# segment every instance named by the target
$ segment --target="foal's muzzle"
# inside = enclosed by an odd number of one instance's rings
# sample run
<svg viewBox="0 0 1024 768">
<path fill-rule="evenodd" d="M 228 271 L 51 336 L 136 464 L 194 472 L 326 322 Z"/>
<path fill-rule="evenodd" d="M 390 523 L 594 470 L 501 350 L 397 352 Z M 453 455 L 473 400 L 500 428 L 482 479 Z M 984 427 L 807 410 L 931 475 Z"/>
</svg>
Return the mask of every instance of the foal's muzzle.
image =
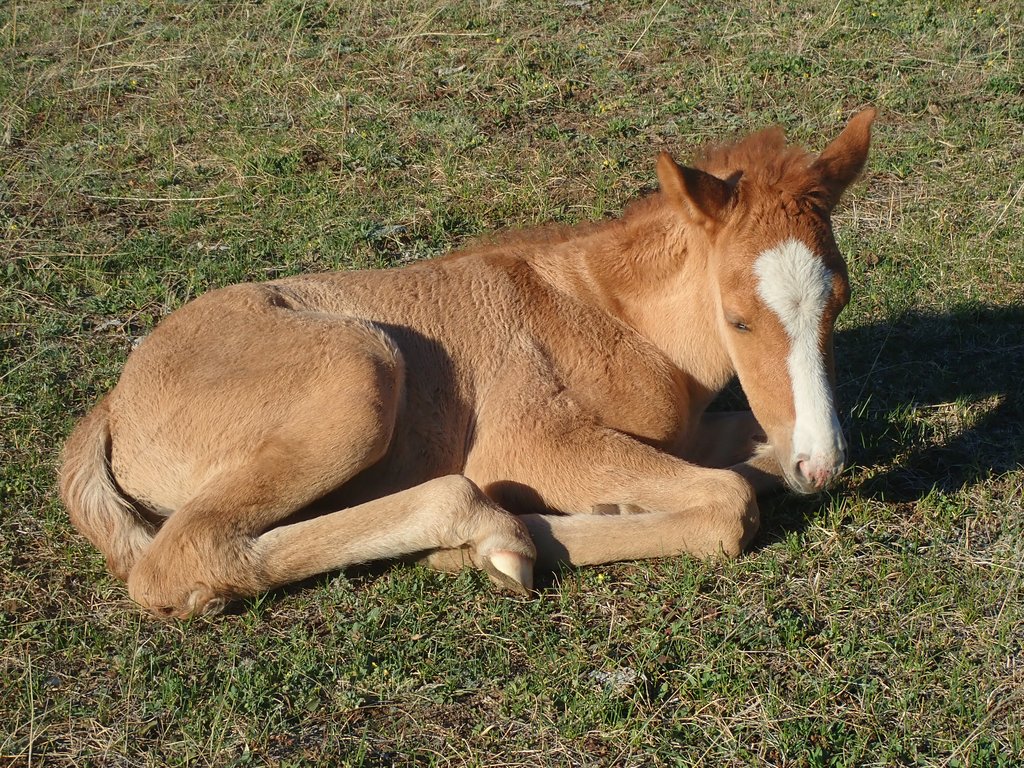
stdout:
<svg viewBox="0 0 1024 768">
<path fill-rule="evenodd" d="M 832 455 L 820 457 L 812 457 L 804 455 L 798 456 L 794 466 L 789 474 L 790 486 L 798 493 L 811 494 L 821 491 L 834 481 L 843 470 L 845 459 L 845 451 L 839 451 Z"/>
</svg>

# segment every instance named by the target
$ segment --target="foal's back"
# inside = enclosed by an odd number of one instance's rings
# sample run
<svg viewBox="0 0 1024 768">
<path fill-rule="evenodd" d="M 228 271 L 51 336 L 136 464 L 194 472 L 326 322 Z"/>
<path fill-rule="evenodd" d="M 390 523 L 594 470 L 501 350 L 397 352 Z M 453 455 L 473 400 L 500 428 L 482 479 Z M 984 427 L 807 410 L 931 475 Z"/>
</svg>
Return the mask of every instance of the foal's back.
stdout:
<svg viewBox="0 0 1024 768">
<path fill-rule="evenodd" d="M 682 376 L 658 351 L 621 322 L 553 286 L 526 258 L 494 249 L 397 269 L 298 276 L 264 284 L 241 284 L 210 292 L 174 312 L 133 352 L 111 397 L 112 469 L 125 491 L 159 515 L 168 515 L 185 503 L 213 470 L 270 438 L 285 420 L 300 440 L 304 426 L 324 411 L 347 412 L 357 402 L 380 399 L 379 385 L 366 368 L 365 358 L 393 360 L 401 411 L 383 457 L 352 482 L 344 500 L 358 502 L 465 469 L 481 413 L 536 407 L 513 390 L 525 381 L 563 391 L 603 424 L 668 448 L 675 441 L 685 391 Z M 309 397 L 319 391 L 336 393 L 322 402 Z"/>
</svg>

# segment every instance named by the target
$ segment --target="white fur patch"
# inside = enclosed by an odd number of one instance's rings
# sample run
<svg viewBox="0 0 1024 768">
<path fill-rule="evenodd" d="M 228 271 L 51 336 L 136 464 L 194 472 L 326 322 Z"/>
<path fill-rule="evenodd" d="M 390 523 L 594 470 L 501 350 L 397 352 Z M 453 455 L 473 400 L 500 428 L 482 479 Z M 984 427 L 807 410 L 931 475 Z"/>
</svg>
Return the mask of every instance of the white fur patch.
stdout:
<svg viewBox="0 0 1024 768">
<path fill-rule="evenodd" d="M 835 462 L 843 458 L 845 443 L 834 404 L 832 392 L 819 342 L 822 318 L 831 293 L 833 275 L 805 244 L 793 238 L 758 255 L 754 268 L 758 281 L 757 290 L 761 299 L 778 316 L 790 339 L 791 347 L 787 362 L 792 385 L 796 418 L 792 439 L 793 458 L 803 457 L 821 462 Z"/>
</svg>

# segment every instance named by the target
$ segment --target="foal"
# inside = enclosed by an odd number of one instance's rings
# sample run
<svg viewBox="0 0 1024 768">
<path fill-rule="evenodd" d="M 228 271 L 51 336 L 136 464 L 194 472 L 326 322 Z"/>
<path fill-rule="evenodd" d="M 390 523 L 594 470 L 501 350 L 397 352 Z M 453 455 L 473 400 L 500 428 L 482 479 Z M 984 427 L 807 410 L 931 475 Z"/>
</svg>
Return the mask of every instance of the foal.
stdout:
<svg viewBox="0 0 1024 768">
<path fill-rule="evenodd" d="M 364 561 L 417 554 L 446 570 L 471 562 L 500 585 L 527 592 L 535 562 L 585 564 L 688 553 L 700 557 L 739 554 L 758 528 L 757 492 L 783 481 L 800 494 L 822 489 L 843 467 L 845 446 L 833 400 L 832 328 L 849 295 L 846 267 L 833 239 L 829 212 L 865 164 L 874 111 L 860 112 L 818 158 L 786 144 L 777 128 L 709 152 L 696 167 L 680 167 L 664 152 L 656 164 L 661 191 L 632 204 L 621 219 L 560 230 L 528 232 L 403 269 L 309 275 L 215 290 L 175 311 L 133 352 L 116 387 L 80 423 L 65 447 L 59 488 L 73 524 L 101 550 L 136 602 L 162 617 L 216 611 L 228 600 Z M 704 414 L 709 403 L 737 374 L 753 412 Z"/>
</svg>

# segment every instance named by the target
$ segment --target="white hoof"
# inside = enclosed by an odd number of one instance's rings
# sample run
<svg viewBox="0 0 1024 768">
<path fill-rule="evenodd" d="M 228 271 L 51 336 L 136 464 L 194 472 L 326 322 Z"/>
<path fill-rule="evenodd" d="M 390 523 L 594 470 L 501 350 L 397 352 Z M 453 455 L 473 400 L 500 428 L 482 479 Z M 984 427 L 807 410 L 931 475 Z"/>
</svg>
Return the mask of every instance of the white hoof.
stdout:
<svg viewBox="0 0 1024 768">
<path fill-rule="evenodd" d="M 506 550 L 493 550 L 483 557 L 483 568 L 493 582 L 499 586 L 525 596 L 531 594 L 533 582 L 533 561 L 521 554 Z"/>
</svg>

